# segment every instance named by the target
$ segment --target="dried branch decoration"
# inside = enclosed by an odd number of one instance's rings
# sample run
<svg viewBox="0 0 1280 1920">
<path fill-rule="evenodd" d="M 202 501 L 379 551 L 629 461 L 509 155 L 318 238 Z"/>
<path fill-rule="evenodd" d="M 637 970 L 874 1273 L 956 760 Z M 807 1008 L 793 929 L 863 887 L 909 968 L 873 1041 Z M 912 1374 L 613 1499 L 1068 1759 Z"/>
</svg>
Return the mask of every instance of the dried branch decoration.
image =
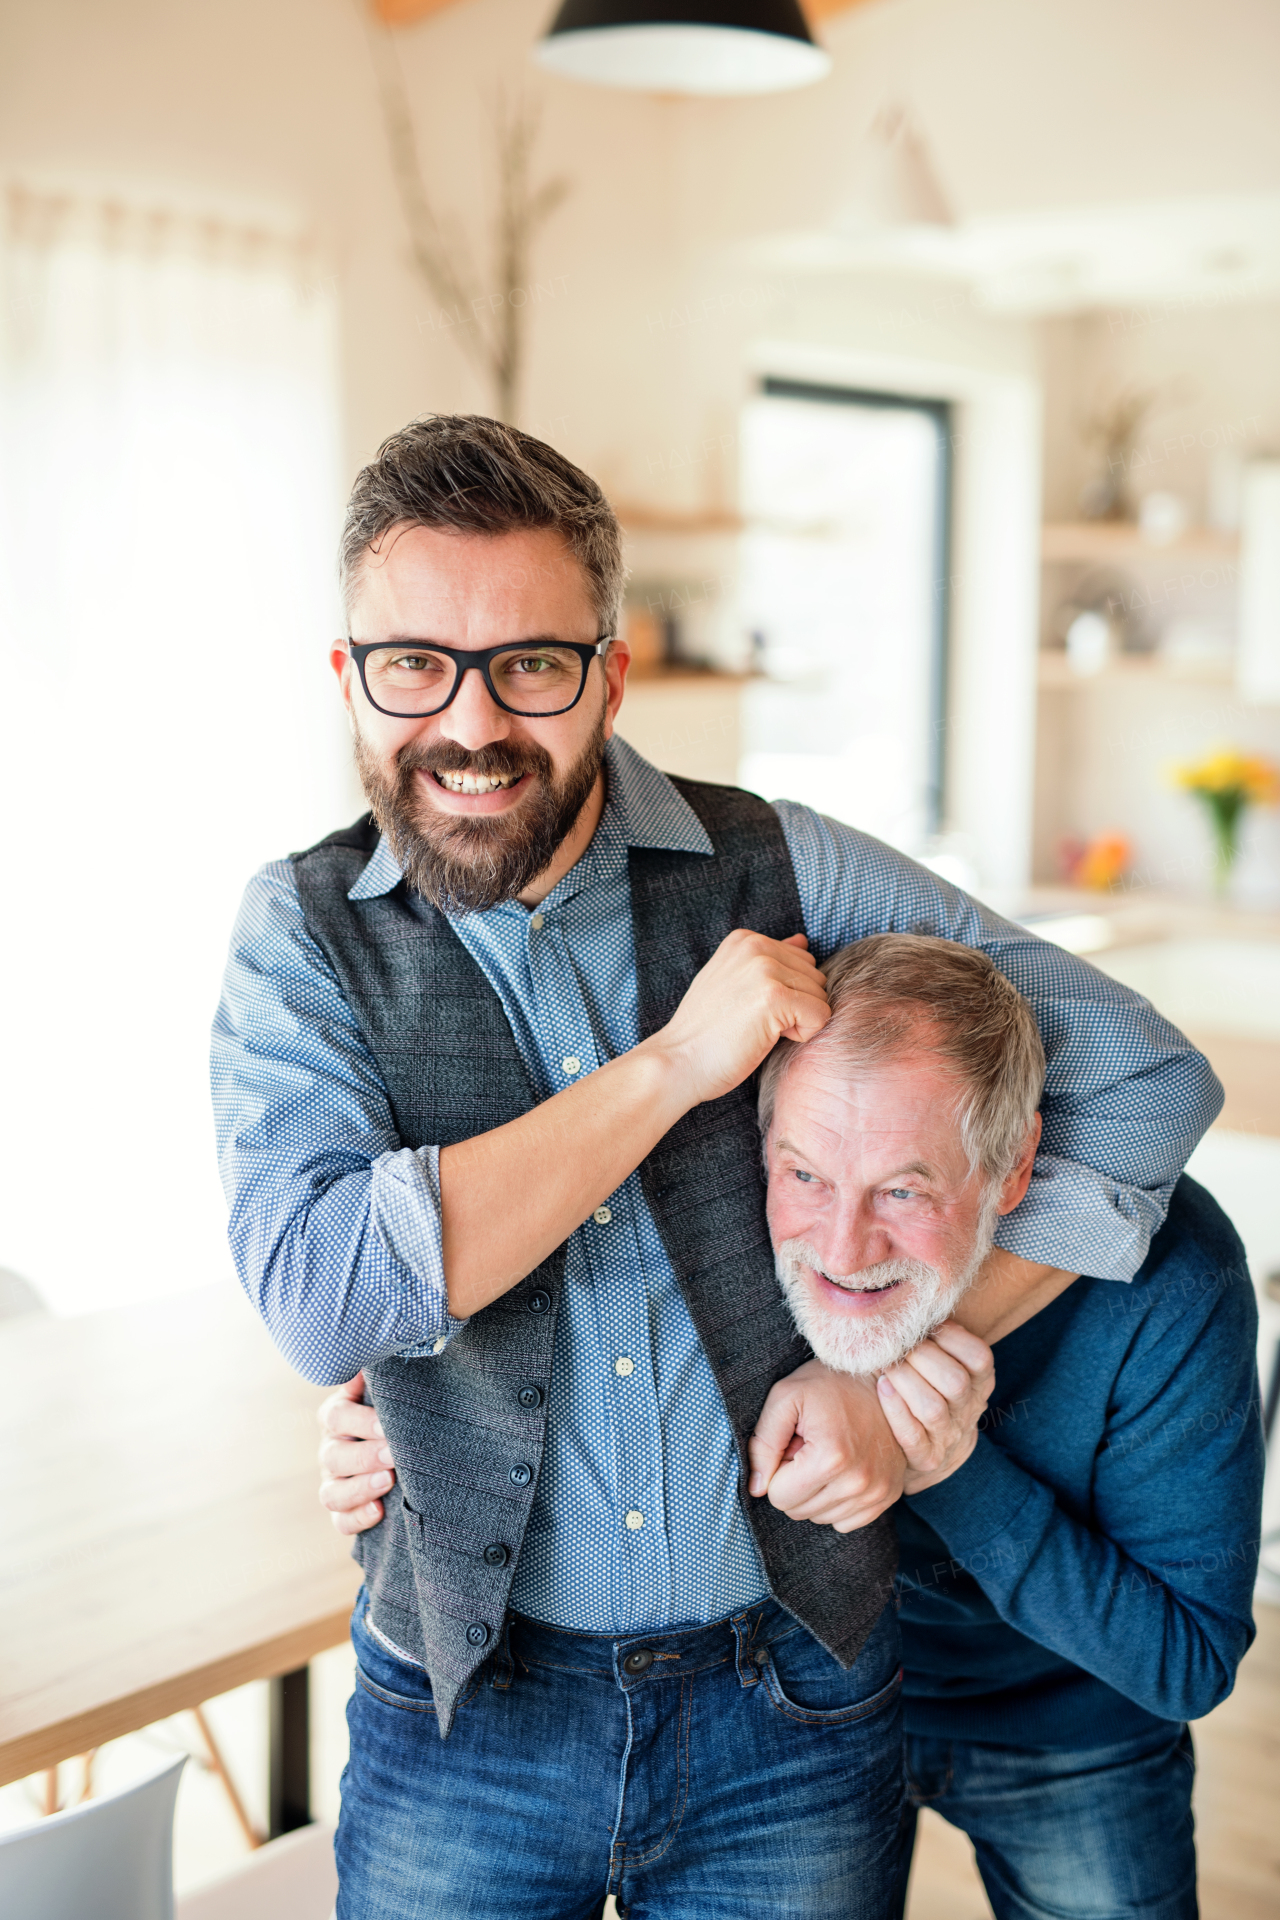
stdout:
<svg viewBox="0 0 1280 1920">
<path fill-rule="evenodd" d="M 372 28 L 370 35 L 392 165 L 416 269 L 455 327 L 458 344 L 490 383 L 496 418 L 515 425 L 526 353 L 526 313 L 530 298 L 530 265 L 535 235 L 571 190 L 569 181 L 561 176 L 534 187 L 530 180 L 540 112 L 527 95 L 497 97 L 493 115 L 497 158 L 497 186 L 491 278 L 482 277 L 456 221 L 441 218 L 432 204 L 425 183 L 407 87 L 391 32 Z"/>
</svg>

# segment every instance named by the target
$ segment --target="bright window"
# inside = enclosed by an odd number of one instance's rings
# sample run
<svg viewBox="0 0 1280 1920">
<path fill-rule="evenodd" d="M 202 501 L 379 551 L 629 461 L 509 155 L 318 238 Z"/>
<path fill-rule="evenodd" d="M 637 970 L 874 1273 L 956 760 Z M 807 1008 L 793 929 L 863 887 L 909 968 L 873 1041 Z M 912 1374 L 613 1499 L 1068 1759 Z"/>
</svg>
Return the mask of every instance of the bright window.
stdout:
<svg viewBox="0 0 1280 1920">
<path fill-rule="evenodd" d="M 767 679 L 749 685 L 744 705 L 743 784 L 771 798 L 789 796 L 841 818 L 914 855 L 922 851 L 939 824 L 943 762 L 950 431 L 946 404 L 769 380 L 744 410 L 742 486 L 748 528 L 743 540 L 742 607 Z"/>
</svg>

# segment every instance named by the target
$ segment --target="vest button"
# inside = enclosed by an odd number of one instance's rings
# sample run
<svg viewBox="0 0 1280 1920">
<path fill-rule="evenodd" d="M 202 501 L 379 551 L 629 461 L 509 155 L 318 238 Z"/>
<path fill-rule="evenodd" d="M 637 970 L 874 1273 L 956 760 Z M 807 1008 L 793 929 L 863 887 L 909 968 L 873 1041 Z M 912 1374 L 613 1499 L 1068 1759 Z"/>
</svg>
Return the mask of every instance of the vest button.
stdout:
<svg viewBox="0 0 1280 1920">
<path fill-rule="evenodd" d="M 479 1647 L 485 1644 L 489 1636 L 489 1629 L 484 1623 L 474 1622 L 467 1626 L 466 1633 L 467 1642 L 473 1647 Z"/>
<path fill-rule="evenodd" d="M 655 1656 L 652 1650 L 645 1648 L 631 1650 L 623 1659 L 622 1664 L 624 1672 L 630 1675 L 641 1675 L 652 1666 Z"/>
<path fill-rule="evenodd" d="M 509 1550 L 505 1544 L 493 1543 L 484 1548 L 483 1557 L 485 1563 L 494 1567 L 502 1567 L 506 1565 L 510 1557 Z"/>
<path fill-rule="evenodd" d="M 531 1411 L 539 1409 L 542 1405 L 544 1397 L 543 1391 L 538 1385 L 527 1383 L 520 1387 L 517 1394 L 518 1405 L 523 1409 Z"/>
<path fill-rule="evenodd" d="M 547 1312 L 551 1304 L 551 1297 L 546 1291 L 539 1289 L 531 1293 L 528 1297 L 528 1309 L 531 1313 L 540 1314 Z"/>
<path fill-rule="evenodd" d="M 513 1485 L 523 1488 L 529 1485 L 533 1477 L 531 1468 L 526 1464 L 516 1464 L 509 1470 L 509 1479 Z"/>
</svg>

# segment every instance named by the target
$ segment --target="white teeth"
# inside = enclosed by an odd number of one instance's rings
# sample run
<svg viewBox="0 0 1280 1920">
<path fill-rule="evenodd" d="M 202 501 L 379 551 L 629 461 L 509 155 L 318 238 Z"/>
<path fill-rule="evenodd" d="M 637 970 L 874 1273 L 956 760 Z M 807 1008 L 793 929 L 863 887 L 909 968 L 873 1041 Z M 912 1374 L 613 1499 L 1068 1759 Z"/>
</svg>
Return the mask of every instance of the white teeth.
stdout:
<svg viewBox="0 0 1280 1920">
<path fill-rule="evenodd" d="M 478 775 L 467 772 L 445 772 L 437 775 L 439 782 L 450 791 L 469 794 L 483 794 L 498 789 L 505 789 L 513 784 L 515 776 Z"/>
</svg>

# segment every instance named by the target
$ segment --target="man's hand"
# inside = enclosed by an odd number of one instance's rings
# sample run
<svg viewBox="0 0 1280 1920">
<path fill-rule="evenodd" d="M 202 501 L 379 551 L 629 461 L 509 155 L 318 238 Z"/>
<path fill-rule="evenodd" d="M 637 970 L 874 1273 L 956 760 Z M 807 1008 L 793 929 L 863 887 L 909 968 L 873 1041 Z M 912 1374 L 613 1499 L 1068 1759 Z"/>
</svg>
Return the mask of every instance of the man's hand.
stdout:
<svg viewBox="0 0 1280 1920">
<path fill-rule="evenodd" d="M 751 1495 L 767 1494 L 771 1503 L 790 1518 L 828 1525 L 841 1533 L 864 1527 L 895 1503 L 903 1491 L 907 1462 L 870 1381 L 835 1372 L 814 1359 L 771 1388 L 749 1444 Z"/>
<path fill-rule="evenodd" d="M 694 977 L 668 1024 L 645 1043 L 677 1065 L 688 1107 L 717 1098 L 736 1087 L 761 1064 L 781 1037 L 801 1042 L 811 1039 L 830 1019 L 822 972 L 818 969 L 802 933 L 781 941 L 739 928 L 727 935 L 705 966 Z"/>
<path fill-rule="evenodd" d="M 382 1519 L 384 1510 L 380 1496 L 394 1483 L 393 1459 L 374 1408 L 363 1404 L 364 1380 L 362 1372 L 323 1401 L 317 1415 L 323 1434 L 318 1456 L 322 1474 L 319 1496 L 339 1534 L 353 1535 L 371 1527 Z"/>
<path fill-rule="evenodd" d="M 984 1411 L 995 1381 L 993 1357 L 988 1344 L 953 1320 L 947 1320 L 898 1366 L 886 1372 L 877 1382 L 877 1392 L 885 1417 L 905 1456 L 907 1467 L 903 1490 L 909 1496 L 945 1480 L 967 1461 L 977 1442 L 977 1423 Z"/>
</svg>

